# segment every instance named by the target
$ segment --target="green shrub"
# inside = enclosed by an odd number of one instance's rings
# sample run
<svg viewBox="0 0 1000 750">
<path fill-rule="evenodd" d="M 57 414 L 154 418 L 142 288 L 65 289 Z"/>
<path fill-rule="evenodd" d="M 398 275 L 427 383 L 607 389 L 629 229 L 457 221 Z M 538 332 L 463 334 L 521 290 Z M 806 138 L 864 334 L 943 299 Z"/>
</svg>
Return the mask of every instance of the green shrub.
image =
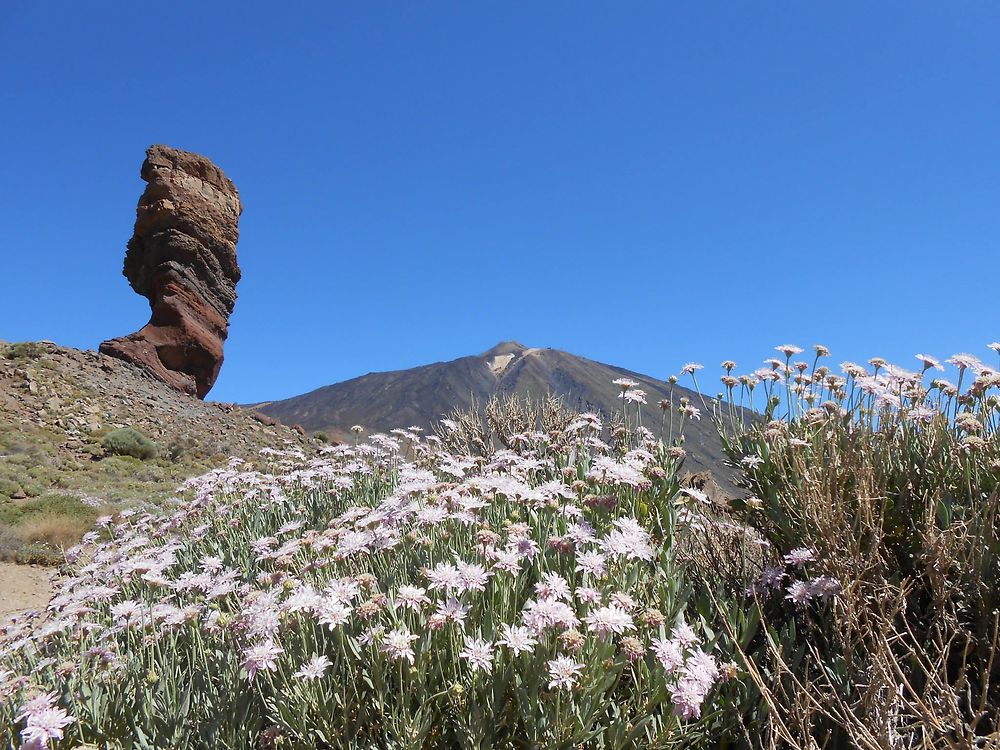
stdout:
<svg viewBox="0 0 1000 750">
<path fill-rule="evenodd" d="M 129 456 L 143 460 L 154 458 L 158 452 L 156 444 L 144 435 L 132 428 L 127 427 L 117 429 L 110 432 L 102 439 L 102 446 L 108 455 Z"/>
<path fill-rule="evenodd" d="M 98 514 L 93 507 L 83 502 L 79 498 L 69 495 L 51 494 L 40 498 L 17 501 L 0 501 L 0 524 L 17 525 L 25 520 L 44 515 L 49 515 L 81 520 L 92 523 Z"/>
<path fill-rule="evenodd" d="M 21 485 L 17 482 L 10 478 L 4 477 L 0 477 L 0 497 L 11 498 L 22 493 Z"/>
</svg>

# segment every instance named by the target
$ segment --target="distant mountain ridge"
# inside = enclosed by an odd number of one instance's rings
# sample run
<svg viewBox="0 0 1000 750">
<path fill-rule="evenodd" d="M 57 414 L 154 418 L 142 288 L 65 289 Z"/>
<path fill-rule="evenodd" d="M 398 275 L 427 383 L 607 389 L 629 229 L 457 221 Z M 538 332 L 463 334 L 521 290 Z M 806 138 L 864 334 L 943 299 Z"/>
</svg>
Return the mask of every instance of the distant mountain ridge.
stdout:
<svg viewBox="0 0 1000 750">
<path fill-rule="evenodd" d="M 363 425 L 368 433 L 415 425 L 427 430 L 455 409 L 470 409 L 474 403 L 481 406 L 494 394 L 518 394 L 539 398 L 551 393 L 560 396 L 569 408 L 597 413 L 606 420 L 621 409 L 621 390 L 611 381 L 623 377 L 633 379 L 647 395 L 641 414 L 642 423 L 658 435 L 662 416 L 658 401 L 672 397 L 675 405 L 684 397 L 702 411 L 702 418 L 685 425 L 688 471 L 710 470 L 717 475 L 722 473 L 723 454 L 716 430 L 697 392 L 617 366 L 605 364 L 552 348 L 529 348 L 515 341 L 505 341 L 478 355 L 396 371 L 372 373 L 317 389 L 295 397 L 255 405 L 258 410 L 287 424 L 299 424 L 310 432 L 323 431 L 340 440 L 346 439 L 353 424 Z M 669 410 L 667 418 L 679 419 L 675 410 Z"/>
</svg>

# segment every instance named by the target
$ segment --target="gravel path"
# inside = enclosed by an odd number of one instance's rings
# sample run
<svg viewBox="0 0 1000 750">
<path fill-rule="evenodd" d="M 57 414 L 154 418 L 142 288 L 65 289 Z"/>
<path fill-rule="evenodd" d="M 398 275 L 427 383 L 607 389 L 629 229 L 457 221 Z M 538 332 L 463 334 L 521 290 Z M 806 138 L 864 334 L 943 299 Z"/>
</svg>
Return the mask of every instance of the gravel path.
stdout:
<svg viewBox="0 0 1000 750">
<path fill-rule="evenodd" d="M 0 562 L 0 623 L 11 615 L 25 610 L 42 609 L 48 602 L 52 594 L 49 578 L 55 570 L 39 566 L 20 565 Z"/>
</svg>

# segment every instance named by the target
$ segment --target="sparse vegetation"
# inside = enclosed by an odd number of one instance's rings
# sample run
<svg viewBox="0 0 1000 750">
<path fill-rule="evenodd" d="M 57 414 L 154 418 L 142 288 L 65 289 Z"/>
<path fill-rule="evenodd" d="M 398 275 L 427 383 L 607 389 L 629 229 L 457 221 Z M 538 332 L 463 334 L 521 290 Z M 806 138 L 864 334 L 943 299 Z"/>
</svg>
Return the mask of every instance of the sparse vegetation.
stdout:
<svg viewBox="0 0 1000 750">
<path fill-rule="evenodd" d="M 73 536 L 88 530 L 99 513 L 127 507 L 155 505 L 172 496 L 183 480 L 225 464 L 232 454 L 250 457 L 263 445 L 273 445 L 277 429 L 263 428 L 238 410 L 178 402 L 120 364 L 92 354 L 38 342 L 0 346 L 0 559 L 62 560 L 61 547 L 74 544 Z M 152 435 L 161 448 L 155 457 L 142 459 L 133 456 L 150 454 L 143 441 L 133 438 L 124 451 L 133 455 L 115 455 L 101 443 L 124 423 L 146 436 Z M 93 502 L 101 508 L 80 514 L 79 501 Z M 170 415 L 157 409 L 160 403 L 173 407 Z"/>
<path fill-rule="evenodd" d="M 44 350 L 43 346 L 39 343 L 35 342 L 17 342 L 4 345 L 0 345 L 0 356 L 13 360 L 23 360 L 36 359 L 41 355 Z"/>
</svg>

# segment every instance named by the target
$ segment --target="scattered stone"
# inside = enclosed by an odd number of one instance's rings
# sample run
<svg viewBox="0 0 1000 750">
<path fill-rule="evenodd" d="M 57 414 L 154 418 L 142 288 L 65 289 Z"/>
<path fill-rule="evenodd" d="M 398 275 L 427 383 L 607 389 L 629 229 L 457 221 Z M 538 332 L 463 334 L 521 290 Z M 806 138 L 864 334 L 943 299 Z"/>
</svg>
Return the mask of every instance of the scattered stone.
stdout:
<svg viewBox="0 0 1000 750">
<path fill-rule="evenodd" d="M 252 418 L 265 425 L 271 426 L 275 426 L 279 424 L 279 421 L 259 411 L 252 411 L 251 414 Z"/>
</svg>

